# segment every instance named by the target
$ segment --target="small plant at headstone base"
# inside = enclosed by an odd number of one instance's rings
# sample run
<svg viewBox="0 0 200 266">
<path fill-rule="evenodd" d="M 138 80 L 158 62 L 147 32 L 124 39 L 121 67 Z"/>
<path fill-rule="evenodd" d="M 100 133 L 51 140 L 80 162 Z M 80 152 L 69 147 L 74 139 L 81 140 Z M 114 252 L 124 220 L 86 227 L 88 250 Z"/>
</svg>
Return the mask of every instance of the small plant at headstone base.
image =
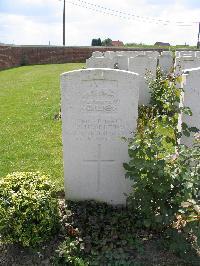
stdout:
<svg viewBox="0 0 200 266">
<path fill-rule="evenodd" d="M 56 251 L 56 255 L 54 258 L 53 265 L 62 265 L 81 266 L 86 266 L 90 264 L 83 258 L 84 254 L 83 249 L 84 251 L 84 246 L 82 241 L 83 240 L 78 237 L 74 237 L 70 236 L 72 237 L 67 237 L 60 245 Z"/>
<path fill-rule="evenodd" d="M 59 230 L 59 218 L 58 203 L 55 192 L 54 185 L 49 181 L 48 177 L 37 172 L 15 172 L 8 175 L 0 181 L 0 235 L 3 243 L 12 244 L 18 244 L 25 247 L 35 247 L 48 239 Z"/>
<path fill-rule="evenodd" d="M 55 251 L 55 254 L 52 262 L 54 266 L 61 265 L 83 266 L 84 266 L 88 265 L 86 260 L 84 257 L 84 245 L 83 241 L 80 236 L 80 232 L 79 232 L 78 228 L 74 228 L 73 216 L 73 212 L 69 209 L 64 199 L 63 201 L 59 201 L 59 207 L 61 219 L 60 221 L 61 223 L 61 231 L 64 237 L 64 239 L 59 245 Z"/>
<path fill-rule="evenodd" d="M 142 254 L 143 250 L 143 240 L 144 234 L 140 233 L 136 235 L 133 216 L 132 213 L 128 212 L 126 208 L 120 208 L 94 201 L 72 202 L 69 201 L 61 206 L 62 219 L 62 223 L 65 229 L 66 238 L 56 251 L 56 255 L 54 259 L 54 265 L 97 265 L 132 265 L 135 257 L 135 252 Z M 150 238 L 149 234 L 145 237 Z M 72 264 L 68 264 L 70 260 Z M 74 244 L 70 245 L 71 241 Z"/>
<path fill-rule="evenodd" d="M 61 120 L 61 107 L 60 105 L 59 111 L 55 114 L 54 115 L 54 120 Z"/>
</svg>

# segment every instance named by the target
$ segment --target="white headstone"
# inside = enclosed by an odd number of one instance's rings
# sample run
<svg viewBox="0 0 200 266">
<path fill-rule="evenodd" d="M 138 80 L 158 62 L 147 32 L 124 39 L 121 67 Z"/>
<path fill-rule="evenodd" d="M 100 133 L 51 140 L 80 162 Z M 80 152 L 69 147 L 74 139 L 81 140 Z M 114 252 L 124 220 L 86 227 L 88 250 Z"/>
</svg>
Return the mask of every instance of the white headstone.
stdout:
<svg viewBox="0 0 200 266">
<path fill-rule="evenodd" d="M 92 53 L 92 57 L 102 57 L 103 55 L 103 53 L 99 51 L 96 51 Z"/>
<path fill-rule="evenodd" d="M 124 51 L 116 51 L 116 55 L 125 55 L 126 52 Z"/>
<path fill-rule="evenodd" d="M 184 115 L 182 115 L 182 122 L 186 123 L 189 127 L 196 127 L 200 130 L 200 68 L 194 68 L 196 69 L 191 69 L 185 70 L 183 87 L 184 91 L 183 104 L 183 106 L 188 107 L 190 108 L 193 114 L 192 116 Z M 193 139 L 194 134 L 192 132 L 190 137 L 182 136 L 181 142 L 190 147 L 193 142 L 194 138 Z"/>
<path fill-rule="evenodd" d="M 180 57 L 180 51 L 176 51 L 175 53 L 175 57 Z"/>
<path fill-rule="evenodd" d="M 124 55 L 117 55 L 113 60 L 115 66 L 117 66 L 117 68 L 121 70 L 126 70 L 127 72 L 128 68 L 128 62 L 129 60 L 128 56 Z"/>
<path fill-rule="evenodd" d="M 155 78 L 156 76 L 157 59 L 154 57 L 155 58 L 151 58 L 145 55 L 140 55 L 133 58 L 129 58 L 129 71 L 134 72 L 139 74 L 139 105 L 148 105 L 150 101 L 150 96 L 147 80 L 148 77 Z"/>
<path fill-rule="evenodd" d="M 117 54 L 113 51 L 108 51 L 104 52 L 104 57 L 106 58 L 113 59 L 116 55 Z"/>
<path fill-rule="evenodd" d="M 180 57 L 190 56 L 195 57 L 196 55 L 196 51 L 189 51 L 185 50 L 187 51 L 180 51 Z"/>
<path fill-rule="evenodd" d="M 162 51 L 162 55 L 166 55 L 173 56 L 173 53 L 170 51 Z"/>
<path fill-rule="evenodd" d="M 168 54 L 162 54 L 164 55 L 160 55 L 158 59 L 159 61 L 159 65 L 161 69 L 163 72 L 163 73 L 167 74 L 170 73 L 170 72 L 173 68 L 173 59 L 172 55 Z"/>
<path fill-rule="evenodd" d="M 200 59 L 196 57 L 190 56 L 186 56 L 182 57 L 176 58 L 175 63 L 177 67 L 181 70 L 189 69 L 193 68 L 197 68 L 200 67 Z"/>
<path fill-rule="evenodd" d="M 141 53 L 137 51 L 126 51 L 126 57 L 127 55 L 130 59 L 130 57 L 135 57 Z"/>
<path fill-rule="evenodd" d="M 196 51 L 196 57 L 199 58 L 200 58 L 200 51 Z"/>
<path fill-rule="evenodd" d="M 113 59 L 109 58 L 101 57 L 92 57 L 86 60 L 86 68 L 114 68 L 114 64 Z"/>
<path fill-rule="evenodd" d="M 160 52 L 154 51 L 147 51 L 146 50 L 145 55 L 152 58 L 156 58 L 157 59 L 160 54 L 158 53 Z"/>
<path fill-rule="evenodd" d="M 132 182 L 124 177 L 125 172 L 122 165 L 125 162 L 129 161 L 127 143 L 122 141 L 121 136 L 130 137 L 135 130 L 136 126 L 139 93 L 138 88 L 138 81 L 137 74 L 125 71 L 104 69 L 86 69 L 65 73 L 61 75 L 62 100 L 62 125 L 64 153 L 64 163 L 65 191 L 67 199 L 76 200 L 94 200 L 106 202 L 114 205 L 119 204 L 125 204 L 126 198 L 124 193 L 128 194 L 131 190 L 131 186 Z"/>
</svg>

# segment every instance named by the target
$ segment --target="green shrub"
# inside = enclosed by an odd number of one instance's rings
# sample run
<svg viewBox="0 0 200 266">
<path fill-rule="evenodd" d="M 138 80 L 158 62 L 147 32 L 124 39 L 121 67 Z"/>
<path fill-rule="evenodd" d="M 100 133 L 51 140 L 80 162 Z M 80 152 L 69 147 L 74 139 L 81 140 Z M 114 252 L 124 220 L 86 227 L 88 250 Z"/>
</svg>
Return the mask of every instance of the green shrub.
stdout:
<svg viewBox="0 0 200 266">
<path fill-rule="evenodd" d="M 150 128 L 146 129 L 142 138 L 135 138 L 129 145 L 129 155 L 131 159 L 129 163 L 124 165 L 126 171 L 126 177 L 134 180 L 133 192 L 129 199 L 129 205 L 131 205 L 138 214 L 143 222 L 143 225 L 157 229 L 170 225 L 173 221 L 181 205 L 181 203 L 191 199 L 197 200 L 200 186 L 199 182 L 200 168 L 200 146 L 197 142 L 191 149 L 182 145 L 179 146 L 179 153 L 169 156 L 165 156 L 166 150 L 163 144 L 163 136 Z"/>
<path fill-rule="evenodd" d="M 54 186 L 50 182 L 46 176 L 41 174 L 38 172 L 14 172 L 16 173 L 9 174 L 0 181 L 0 234 L 1 238 L 4 243 L 17 243 L 23 246 L 36 246 L 49 238 L 59 227 L 59 222 L 58 202 L 55 196 Z"/>
<path fill-rule="evenodd" d="M 193 199 L 196 200 L 199 196 L 200 154 L 200 144 L 197 139 L 192 148 L 177 144 L 180 137 L 177 126 L 178 122 L 178 113 L 182 112 L 191 115 L 191 111 L 187 108 L 180 110 L 177 103 L 180 102 L 181 89 L 176 88 L 176 84 L 180 82 L 178 77 L 171 74 L 165 78 L 158 68 L 156 79 L 150 82 L 151 96 L 151 102 L 152 106 L 139 108 L 139 115 L 137 132 L 133 138 L 129 140 L 129 147 L 128 152 L 131 160 L 123 165 L 126 171 L 126 177 L 134 181 L 133 192 L 128 200 L 129 206 L 133 207 L 139 218 L 142 225 L 156 229 L 162 229 L 167 227 L 173 222 L 182 202 Z M 199 130 L 194 127 L 190 128 L 185 125 L 183 128 L 183 133 L 189 136 L 191 132 L 196 132 Z"/>
<path fill-rule="evenodd" d="M 75 238 L 69 237 L 68 236 L 62 244 L 58 247 L 58 250 L 56 250 L 56 255 L 54 259 L 54 265 L 63 265 L 82 266 L 86 266 L 90 264 L 85 260 L 82 258 L 84 254 L 83 255 L 84 246 L 81 239 L 77 237 Z"/>
<path fill-rule="evenodd" d="M 126 171 L 126 177 L 134 181 L 133 189 L 133 193 L 129 196 L 128 201 L 129 207 L 133 208 L 137 214 L 140 222 L 143 226 L 150 227 L 154 229 L 159 229 L 172 221 L 174 212 L 178 210 L 178 206 L 173 204 L 173 211 L 171 205 L 176 194 L 171 193 L 172 189 L 173 179 L 171 175 L 167 170 L 167 165 L 170 160 L 167 155 L 167 148 L 163 144 L 166 137 L 157 130 L 158 124 L 157 119 L 152 119 L 150 124 L 144 129 L 143 133 L 136 134 L 135 138 L 129 141 L 129 147 L 128 151 L 130 159 L 129 163 L 125 163 L 124 167 Z"/>
</svg>

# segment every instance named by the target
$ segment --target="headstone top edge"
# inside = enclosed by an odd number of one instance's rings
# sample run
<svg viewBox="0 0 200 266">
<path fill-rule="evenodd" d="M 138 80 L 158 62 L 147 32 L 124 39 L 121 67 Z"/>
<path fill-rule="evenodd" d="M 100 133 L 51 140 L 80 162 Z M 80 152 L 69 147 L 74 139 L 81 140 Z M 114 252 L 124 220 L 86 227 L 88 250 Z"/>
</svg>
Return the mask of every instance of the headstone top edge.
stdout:
<svg viewBox="0 0 200 266">
<path fill-rule="evenodd" d="M 115 73 L 119 73 L 117 74 L 123 73 L 127 74 L 134 76 L 139 76 L 139 74 L 134 72 L 123 70 L 107 68 L 89 68 L 85 69 L 81 69 L 65 72 L 60 75 L 62 77 L 68 76 L 69 75 L 73 75 L 79 73 L 91 73 L 99 70 L 100 71 L 101 71 L 108 73 L 110 72 Z"/>
<path fill-rule="evenodd" d="M 183 72 L 183 74 L 189 74 L 191 72 L 196 71 L 200 71 L 200 67 L 198 67 L 196 68 L 184 69 Z"/>
<path fill-rule="evenodd" d="M 170 57 L 170 58 L 174 56 L 171 54 L 161 54 L 157 57 L 161 58 L 159 57 Z"/>
</svg>

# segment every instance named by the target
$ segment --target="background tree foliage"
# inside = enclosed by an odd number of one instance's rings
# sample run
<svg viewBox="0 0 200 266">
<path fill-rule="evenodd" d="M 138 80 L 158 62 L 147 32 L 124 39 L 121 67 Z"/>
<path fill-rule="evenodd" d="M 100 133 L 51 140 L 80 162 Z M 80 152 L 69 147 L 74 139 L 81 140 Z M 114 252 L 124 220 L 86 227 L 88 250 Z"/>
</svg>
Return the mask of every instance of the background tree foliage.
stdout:
<svg viewBox="0 0 200 266">
<path fill-rule="evenodd" d="M 97 39 L 92 39 L 92 41 L 91 45 L 94 46 L 101 46 L 102 44 L 101 39 L 99 38 Z"/>
</svg>

